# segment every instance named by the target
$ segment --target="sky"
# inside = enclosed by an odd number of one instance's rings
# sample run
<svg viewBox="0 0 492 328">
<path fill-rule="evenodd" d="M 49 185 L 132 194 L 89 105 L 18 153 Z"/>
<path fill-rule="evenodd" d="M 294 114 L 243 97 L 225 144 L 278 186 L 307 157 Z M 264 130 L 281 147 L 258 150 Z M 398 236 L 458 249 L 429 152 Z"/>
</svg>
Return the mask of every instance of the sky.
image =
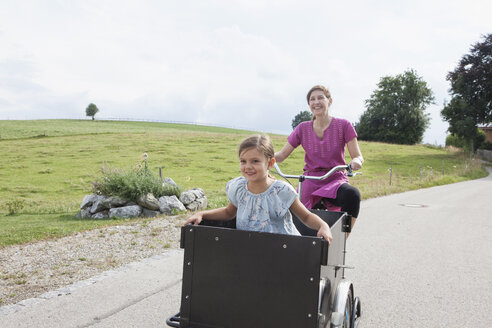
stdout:
<svg viewBox="0 0 492 328">
<path fill-rule="evenodd" d="M 377 88 L 377 84 L 383 76 L 394 76 L 412 68 L 434 92 L 435 103 L 426 109 L 432 122 L 424 134 L 423 143 L 444 145 L 448 126 L 439 116 L 444 103 L 450 99 L 447 73 L 455 68 L 462 56 L 468 53 L 472 45 L 482 40 L 484 35 L 492 32 L 492 0 L 381 1 L 273 0 L 200 0 L 110 1 L 0 0 L 0 119 L 48 119 L 61 118 L 86 119 L 85 108 L 92 102 L 101 110 L 95 118 L 148 120 L 196 123 L 284 134 L 290 134 L 292 120 L 301 110 L 309 110 L 305 95 L 313 85 L 322 84 L 330 89 L 333 99 L 331 114 L 355 123 L 366 109 L 365 102 Z"/>
</svg>

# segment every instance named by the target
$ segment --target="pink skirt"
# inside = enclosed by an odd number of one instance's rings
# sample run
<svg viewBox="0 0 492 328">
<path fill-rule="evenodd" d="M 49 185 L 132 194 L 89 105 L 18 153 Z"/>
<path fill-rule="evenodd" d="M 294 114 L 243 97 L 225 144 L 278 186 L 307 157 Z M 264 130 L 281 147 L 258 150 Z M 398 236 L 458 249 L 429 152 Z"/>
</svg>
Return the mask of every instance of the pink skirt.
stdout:
<svg viewBox="0 0 492 328">
<path fill-rule="evenodd" d="M 338 188 L 344 183 L 348 183 L 348 179 L 344 172 L 335 172 L 333 175 L 324 180 L 307 180 L 303 181 L 302 186 L 302 195 L 301 200 L 304 205 L 309 209 L 316 205 L 322 198 L 328 198 L 335 199 L 337 194 Z M 321 176 L 327 172 L 312 171 L 310 172 L 305 172 L 305 175 Z M 335 206 L 328 202 L 325 202 L 328 210 L 339 210 L 339 207 Z"/>
</svg>

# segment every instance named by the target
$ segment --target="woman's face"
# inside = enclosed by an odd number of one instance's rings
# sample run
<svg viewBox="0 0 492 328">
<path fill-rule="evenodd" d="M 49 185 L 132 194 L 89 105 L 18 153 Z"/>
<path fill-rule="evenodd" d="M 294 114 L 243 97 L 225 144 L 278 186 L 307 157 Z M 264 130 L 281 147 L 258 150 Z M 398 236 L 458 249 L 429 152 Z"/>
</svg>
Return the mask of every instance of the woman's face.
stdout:
<svg viewBox="0 0 492 328">
<path fill-rule="evenodd" d="M 310 94 L 309 103 L 310 109 L 314 116 L 320 115 L 328 113 L 328 109 L 332 101 L 328 98 L 326 96 L 322 90 L 315 90 Z"/>
</svg>

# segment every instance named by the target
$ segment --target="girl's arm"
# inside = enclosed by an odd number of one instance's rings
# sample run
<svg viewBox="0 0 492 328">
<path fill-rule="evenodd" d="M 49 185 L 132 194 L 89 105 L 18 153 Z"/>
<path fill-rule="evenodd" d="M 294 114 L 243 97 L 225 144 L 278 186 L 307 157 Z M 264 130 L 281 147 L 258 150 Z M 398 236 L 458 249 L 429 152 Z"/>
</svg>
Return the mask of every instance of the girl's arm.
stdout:
<svg viewBox="0 0 492 328">
<path fill-rule="evenodd" d="M 354 138 L 347 143 L 347 148 L 352 159 L 352 161 L 348 164 L 353 168 L 351 169 L 356 170 L 360 169 L 364 161 L 363 157 L 360 150 L 358 143 L 357 138 Z"/>
<path fill-rule="evenodd" d="M 317 215 L 311 212 L 300 202 L 297 197 L 290 208 L 293 213 L 305 224 L 310 228 L 318 231 L 317 236 L 325 239 L 331 244 L 333 238 L 332 237 L 331 230 L 327 223 L 324 221 Z"/>
<path fill-rule="evenodd" d="M 237 208 L 230 202 L 229 202 L 228 206 L 220 208 L 209 210 L 197 212 L 193 214 L 190 218 L 188 218 L 184 225 L 192 223 L 195 225 L 199 225 L 203 218 L 204 219 L 223 221 L 231 220 L 235 217 L 237 212 Z"/>
<path fill-rule="evenodd" d="M 279 163 L 283 161 L 292 153 L 295 148 L 291 146 L 289 142 L 287 142 L 281 150 L 274 155 L 276 162 L 278 162 Z"/>
</svg>

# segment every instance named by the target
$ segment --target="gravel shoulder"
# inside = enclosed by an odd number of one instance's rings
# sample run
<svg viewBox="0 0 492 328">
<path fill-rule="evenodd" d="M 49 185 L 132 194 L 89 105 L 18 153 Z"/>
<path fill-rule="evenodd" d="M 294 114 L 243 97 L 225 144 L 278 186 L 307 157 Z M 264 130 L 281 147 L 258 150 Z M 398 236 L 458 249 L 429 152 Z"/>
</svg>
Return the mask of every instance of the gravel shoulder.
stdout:
<svg viewBox="0 0 492 328">
<path fill-rule="evenodd" d="M 90 278 L 105 271 L 160 254 L 169 249 L 179 249 L 180 229 L 185 220 L 183 216 L 167 216 L 160 218 L 144 220 L 126 225 L 112 226 L 78 233 L 62 238 L 21 245 L 15 245 L 0 249 L 0 306 L 16 303 L 74 283 L 78 281 Z"/>
</svg>

